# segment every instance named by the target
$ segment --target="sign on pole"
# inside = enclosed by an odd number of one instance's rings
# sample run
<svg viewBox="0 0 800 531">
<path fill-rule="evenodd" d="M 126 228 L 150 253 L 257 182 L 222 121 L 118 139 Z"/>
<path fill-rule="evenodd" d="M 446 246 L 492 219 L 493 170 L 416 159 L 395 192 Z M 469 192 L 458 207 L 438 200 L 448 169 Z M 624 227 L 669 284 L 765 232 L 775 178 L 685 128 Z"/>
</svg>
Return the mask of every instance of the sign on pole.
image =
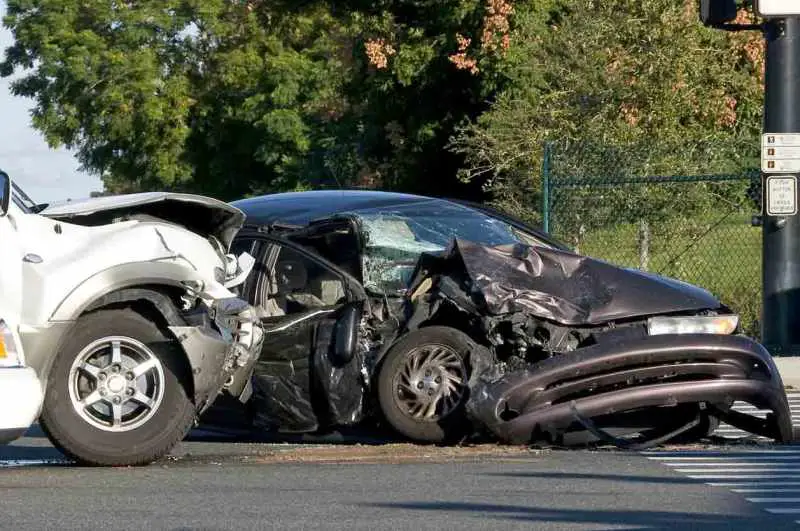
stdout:
<svg viewBox="0 0 800 531">
<path fill-rule="evenodd" d="M 794 16 L 800 15 L 800 0 L 756 0 L 756 13 L 760 16 L 766 18 L 770 18 Z"/>
<path fill-rule="evenodd" d="M 771 176 L 766 179 L 767 188 L 766 192 L 767 204 L 767 215 L 772 216 L 792 216 L 798 213 L 797 202 L 797 180 L 796 176 Z"/>
<path fill-rule="evenodd" d="M 762 171 L 767 174 L 796 173 L 800 173 L 800 134 L 781 134 L 769 133 L 763 135 L 762 140 L 761 161 Z"/>
</svg>

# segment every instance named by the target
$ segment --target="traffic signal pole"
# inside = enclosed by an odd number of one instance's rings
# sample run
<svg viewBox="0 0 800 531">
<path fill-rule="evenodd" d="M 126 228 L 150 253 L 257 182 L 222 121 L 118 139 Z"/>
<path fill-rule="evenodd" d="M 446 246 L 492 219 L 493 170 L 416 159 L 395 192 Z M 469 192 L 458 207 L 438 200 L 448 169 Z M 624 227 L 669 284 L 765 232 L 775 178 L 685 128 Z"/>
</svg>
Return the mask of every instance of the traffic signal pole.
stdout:
<svg viewBox="0 0 800 531">
<path fill-rule="evenodd" d="M 800 217 L 798 213 L 798 177 L 800 173 L 800 0 L 700 0 L 700 21 L 707 26 L 728 31 L 762 31 L 766 40 L 764 114 L 761 150 L 762 209 L 760 219 L 762 230 L 762 275 L 763 303 L 761 327 L 761 341 L 774 356 L 797 356 L 800 362 Z M 750 6 L 763 23 L 742 24 L 735 22 L 743 6 Z"/>
<path fill-rule="evenodd" d="M 797 210 L 797 177 L 800 173 L 800 17 L 767 20 L 765 27 L 766 55 L 764 122 L 764 134 L 762 138 L 762 223 L 763 293 L 762 342 L 774 356 L 800 355 L 800 217 Z"/>
</svg>

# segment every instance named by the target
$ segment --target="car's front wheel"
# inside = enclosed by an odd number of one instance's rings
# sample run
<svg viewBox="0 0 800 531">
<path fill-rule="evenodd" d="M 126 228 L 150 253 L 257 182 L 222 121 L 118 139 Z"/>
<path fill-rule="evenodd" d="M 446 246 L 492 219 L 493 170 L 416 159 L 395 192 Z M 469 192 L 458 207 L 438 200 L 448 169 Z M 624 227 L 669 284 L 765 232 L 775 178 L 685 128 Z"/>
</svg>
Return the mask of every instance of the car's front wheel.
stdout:
<svg viewBox="0 0 800 531">
<path fill-rule="evenodd" d="M 189 432 L 196 411 L 185 390 L 188 376 L 177 341 L 144 316 L 130 309 L 98 310 L 81 317 L 55 359 L 48 380 L 41 418 L 43 428 L 54 445 L 67 455 L 84 464 L 117 466 L 147 464 L 163 456 Z"/>
<path fill-rule="evenodd" d="M 382 365 L 378 378 L 378 399 L 385 419 L 398 432 L 415 441 L 433 443 L 454 441 L 466 434 L 470 426 L 465 414 L 464 406 L 468 398 L 468 381 L 470 373 L 469 354 L 481 348 L 469 336 L 458 330 L 446 327 L 432 326 L 409 333 L 390 349 Z"/>
</svg>

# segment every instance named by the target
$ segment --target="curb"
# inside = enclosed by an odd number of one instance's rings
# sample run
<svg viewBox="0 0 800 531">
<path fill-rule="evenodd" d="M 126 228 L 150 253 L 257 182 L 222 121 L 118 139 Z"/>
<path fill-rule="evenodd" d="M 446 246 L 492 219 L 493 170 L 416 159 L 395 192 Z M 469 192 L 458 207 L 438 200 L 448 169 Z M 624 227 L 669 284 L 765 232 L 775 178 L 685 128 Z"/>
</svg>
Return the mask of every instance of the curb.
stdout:
<svg viewBox="0 0 800 531">
<path fill-rule="evenodd" d="M 777 367 L 784 385 L 787 388 L 800 389 L 800 357 L 774 357 L 774 361 Z"/>
</svg>

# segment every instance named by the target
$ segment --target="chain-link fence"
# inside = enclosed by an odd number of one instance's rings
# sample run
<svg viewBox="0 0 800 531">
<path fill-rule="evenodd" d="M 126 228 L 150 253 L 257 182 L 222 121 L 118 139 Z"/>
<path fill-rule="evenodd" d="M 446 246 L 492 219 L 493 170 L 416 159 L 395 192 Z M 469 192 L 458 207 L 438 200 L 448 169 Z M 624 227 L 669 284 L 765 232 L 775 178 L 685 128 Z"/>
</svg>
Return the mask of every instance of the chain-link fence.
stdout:
<svg viewBox="0 0 800 531">
<path fill-rule="evenodd" d="M 738 157 L 727 156 L 710 146 L 694 146 L 689 150 L 679 147 L 642 145 L 614 147 L 583 143 L 557 142 L 546 144 L 544 156 L 542 216 L 544 228 L 582 254 L 680 279 L 706 288 L 739 313 L 746 333 L 758 338 L 761 307 L 761 231 L 752 224 L 753 215 L 760 211 L 760 184 L 757 153 L 750 144 L 737 151 Z"/>
</svg>

